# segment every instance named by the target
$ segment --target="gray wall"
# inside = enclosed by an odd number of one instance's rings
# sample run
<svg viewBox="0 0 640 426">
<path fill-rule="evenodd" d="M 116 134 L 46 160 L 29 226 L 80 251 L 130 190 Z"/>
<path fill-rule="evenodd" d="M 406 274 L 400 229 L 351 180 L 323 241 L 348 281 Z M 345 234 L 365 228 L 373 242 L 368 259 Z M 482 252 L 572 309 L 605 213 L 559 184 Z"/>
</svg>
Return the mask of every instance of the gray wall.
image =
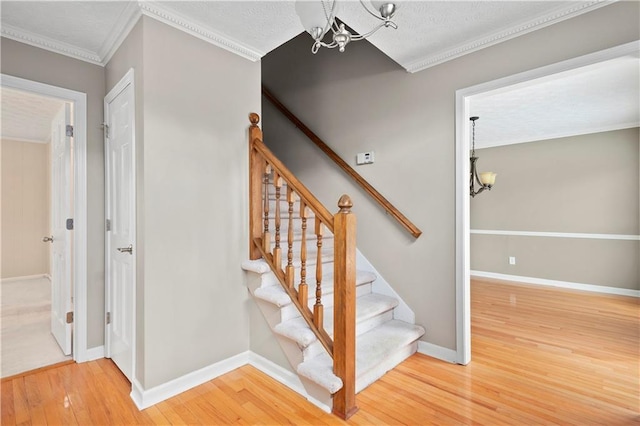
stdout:
<svg viewBox="0 0 640 426">
<path fill-rule="evenodd" d="M 497 171 L 499 181 L 491 191 L 475 197 L 471 202 L 471 229 L 515 231 L 638 235 L 640 231 L 639 145 L 640 137 L 638 128 L 615 131 L 477 150 L 481 170 Z M 633 289 L 640 289 L 640 241 L 554 238 L 471 234 L 471 269 L 481 271 Z M 508 265 L 508 256 L 516 256 L 516 265 Z"/>
<path fill-rule="evenodd" d="M 104 341 L 104 171 L 103 134 L 100 126 L 103 120 L 103 99 L 105 95 L 104 84 L 105 73 L 104 68 L 1 37 L 0 42 L 1 59 L 0 71 L 5 74 L 86 93 L 87 99 L 87 202 L 88 209 L 87 242 L 87 348 L 102 346 Z"/>
<path fill-rule="evenodd" d="M 597 51 L 638 39 L 639 4 L 635 2 L 620 2 L 496 45 L 415 74 L 409 74 L 366 42 L 351 43 L 344 54 L 323 50 L 314 56 L 310 53 L 311 39 L 304 34 L 273 51 L 263 59 L 263 82 L 296 114 L 350 164 L 354 166 L 356 152 L 372 150 L 376 152 L 376 164 L 357 167 L 358 171 L 424 232 L 416 241 L 390 219 L 267 103 L 263 101 L 265 141 L 320 199 L 335 212 L 338 197 L 345 192 L 352 196 L 358 218 L 358 247 L 416 313 L 416 322 L 427 327 L 427 332 L 423 340 L 448 348 L 455 348 L 455 90 Z"/>
<path fill-rule="evenodd" d="M 108 66 L 108 83 L 113 85 L 130 66 L 142 66 L 142 99 L 136 99 L 138 110 L 142 112 L 143 134 L 137 142 L 142 161 L 138 166 L 138 186 L 144 205 L 138 204 L 138 244 L 140 253 L 138 283 L 143 328 L 136 342 L 145 349 L 142 361 L 139 356 L 136 377 L 147 389 L 249 349 L 249 301 L 240 264 L 248 255 L 248 179 L 247 113 L 260 110 L 260 63 L 251 62 L 144 16 L 135 33 Z M 142 63 L 138 55 L 140 32 L 142 40 Z"/>
</svg>

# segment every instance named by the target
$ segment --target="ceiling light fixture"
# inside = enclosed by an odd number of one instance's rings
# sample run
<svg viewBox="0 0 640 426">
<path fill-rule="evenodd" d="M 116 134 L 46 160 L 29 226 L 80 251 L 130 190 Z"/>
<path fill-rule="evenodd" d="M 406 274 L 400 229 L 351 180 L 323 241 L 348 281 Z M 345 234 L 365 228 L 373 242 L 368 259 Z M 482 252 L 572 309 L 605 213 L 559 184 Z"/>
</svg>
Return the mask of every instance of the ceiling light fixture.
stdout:
<svg viewBox="0 0 640 426">
<path fill-rule="evenodd" d="M 346 45 L 351 42 L 365 39 L 384 27 L 398 28 L 396 24 L 391 20 L 397 10 L 397 5 L 389 0 L 377 1 L 371 0 L 375 13 L 361 0 L 360 3 L 367 12 L 381 22 L 365 35 L 352 34 L 346 29 L 344 24 L 336 21 L 338 10 L 338 0 L 296 0 L 295 9 L 306 31 L 312 36 L 315 41 L 312 47 L 312 53 L 317 53 L 320 47 L 333 48 L 338 48 L 340 52 L 344 52 Z M 331 30 L 333 40 L 329 43 L 323 42 L 324 38 Z"/>
<path fill-rule="evenodd" d="M 475 129 L 476 121 L 480 118 L 476 116 L 470 118 L 472 125 L 472 148 L 470 160 L 470 165 L 471 169 L 470 174 L 470 194 L 472 198 L 486 189 L 490 191 L 495 182 L 497 174 L 493 172 L 485 172 L 478 174 L 476 167 L 476 163 L 478 159 L 475 155 Z M 475 187 L 475 182 L 479 183 L 480 187 L 476 192 Z"/>
</svg>

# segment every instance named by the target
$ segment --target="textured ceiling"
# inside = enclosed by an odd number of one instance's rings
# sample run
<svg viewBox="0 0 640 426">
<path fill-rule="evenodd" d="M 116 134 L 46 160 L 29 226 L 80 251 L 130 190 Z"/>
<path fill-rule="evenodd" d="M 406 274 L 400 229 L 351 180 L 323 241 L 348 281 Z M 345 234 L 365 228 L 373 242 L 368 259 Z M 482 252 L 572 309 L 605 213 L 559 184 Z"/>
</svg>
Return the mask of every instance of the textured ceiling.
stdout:
<svg viewBox="0 0 640 426">
<path fill-rule="evenodd" d="M 3 1 L 0 10 L 0 30 L 3 36 L 100 65 L 105 65 L 141 15 L 151 17 L 251 60 L 256 60 L 304 31 L 296 12 L 294 1 Z M 638 58 L 584 69 L 575 75 L 563 74 L 553 81 L 536 81 L 534 85 L 518 86 L 472 99 L 472 110 L 482 118 L 477 125 L 477 145 L 489 146 L 625 127 L 638 124 Z M 394 21 L 400 26 L 397 30 L 382 29 L 368 40 L 409 72 L 415 72 L 612 3 L 604 1 L 404 1 L 400 2 Z M 343 0 L 337 16 L 357 32 L 366 33 L 378 22 L 363 10 L 359 1 Z M 2 134 L 10 125 L 11 112 L 5 113 L 5 101 L 3 96 Z M 25 131 L 30 131 L 32 124 L 25 124 Z M 41 139 L 41 135 L 21 137 Z"/>
<path fill-rule="evenodd" d="M 637 54 L 606 61 L 494 91 L 472 97 L 470 101 L 470 114 L 481 117 L 476 123 L 476 147 L 479 148 L 534 141 L 634 127 L 640 126 L 640 60 Z"/>
<path fill-rule="evenodd" d="M 49 142 L 51 130 L 51 123 L 53 119 L 63 106 L 64 102 L 60 100 L 46 97 L 3 87 L 0 89 L 1 107 L 1 137 L 4 139 L 11 139 L 24 141 L 45 143 Z"/>
<path fill-rule="evenodd" d="M 104 65 L 140 15 L 144 14 L 167 23 L 252 60 L 257 60 L 303 31 L 292 0 L 280 1 L 246 1 L 2 1 L 1 15 L 2 35 L 92 62 Z M 401 1 L 395 19 L 399 29 L 383 29 L 369 39 L 379 49 L 409 71 L 414 72 L 594 9 L 610 3 L 605 1 Z M 364 10 L 358 0 L 341 0 L 338 17 L 358 32 L 365 33 L 379 22 Z"/>
</svg>

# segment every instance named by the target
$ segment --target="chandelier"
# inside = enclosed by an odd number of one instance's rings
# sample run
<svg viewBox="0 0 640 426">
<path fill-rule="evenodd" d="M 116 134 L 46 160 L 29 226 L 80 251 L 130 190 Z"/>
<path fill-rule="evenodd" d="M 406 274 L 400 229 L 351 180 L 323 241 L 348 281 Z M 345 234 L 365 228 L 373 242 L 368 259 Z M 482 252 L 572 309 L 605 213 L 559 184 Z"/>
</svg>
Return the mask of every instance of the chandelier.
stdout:
<svg viewBox="0 0 640 426">
<path fill-rule="evenodd" d="M 338 0 L 296 0 L 295 9 L 305 29 L 315 40 L 311 50 L 315 55 L 321 47 L 331 48 L 338 48 L 340 52 L 344 52 L 346 45 L 351 42 L 365 39 L 384 27 L 390 27 L 397 30 L 397 25 L 391 20 L 397 8 L 396 4 L 387 0 L 379 1 L 371 0 L 374 11 L 361 0 L 359 1 L 365 11 L 381 22 L 366 34 L 352 34 L 346 29 L 344 24 L 337 21 L 336 17 L 338 12 Z M 332 32 L 332 40 L 328 43 L 323 41 L 328 32 Z"/>
<path fill-rule="evenodd" d="M 493 185 L 494 185 L 497 174 L 493 172 L 484 172 L 478 174 L 476 164 L 478 157 L 475 156 L 475 129 L 476 121 L 480 118 L 476 116 L 470 118 L 472 125 L 472 148 L 470 160 L 471 171 L 470 172 L 470 194 L 472 198 L 486 189 L 490 191 Z M 479 189 L 475 191 L 475 185 L 476 181 L 480 185 Z"/>
</svg>

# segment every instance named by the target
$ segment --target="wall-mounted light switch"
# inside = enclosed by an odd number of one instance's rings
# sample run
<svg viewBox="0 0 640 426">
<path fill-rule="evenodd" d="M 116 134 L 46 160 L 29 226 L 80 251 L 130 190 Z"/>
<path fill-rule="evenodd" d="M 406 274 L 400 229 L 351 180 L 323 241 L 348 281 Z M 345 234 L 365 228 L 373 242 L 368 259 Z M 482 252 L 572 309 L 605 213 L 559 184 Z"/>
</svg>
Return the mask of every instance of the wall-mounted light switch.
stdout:
<svg viewBox="0 0 640 426">
<path fill-rule="evenodd" d="M 370 152 L 358 153 L 356 159 L 356 163 L 357 165 L 370 164 L 374 163 L 375 159 L 374 151 L 368 151 Z"/>
<path fill-rule="evenodd" d="M 514 256 L 510 256 L 509 259 L 509 264 L 512 265 L 516 265 L 516 258 Z"/>
</svg>

